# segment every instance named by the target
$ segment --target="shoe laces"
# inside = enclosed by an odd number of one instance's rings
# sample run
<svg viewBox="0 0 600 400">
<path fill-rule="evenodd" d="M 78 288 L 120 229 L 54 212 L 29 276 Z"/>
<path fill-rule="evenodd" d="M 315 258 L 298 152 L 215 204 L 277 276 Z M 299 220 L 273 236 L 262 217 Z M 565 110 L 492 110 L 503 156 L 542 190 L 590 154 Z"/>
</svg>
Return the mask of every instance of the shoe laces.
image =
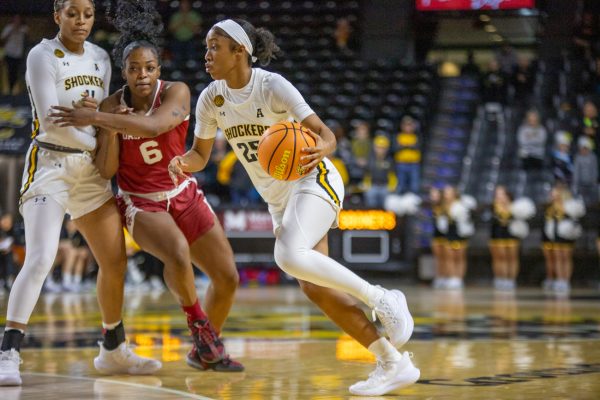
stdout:
<svg viewBox="0 0 600 400">
<path fill-rule="evenodd" d="M 1 369 L 17 366 L 23 363 L 23 361 L 20 357 L 19 352 L 13 349 L 0 352 L 0 367 Z"/>
<path fill-rule="evenodd" d="M 214 356 L 215 356 L 221 360 L 225 355 L 220 353 L 215 344 L 218 339 L 217 335 L 213 328 L 208 320 L 195 321 L 193 325 L 197 331 L 195 332 L 198 336 L 202 344 L 209 347 Z"/>
<path fill-rule="evenodd" d="M 372 318 L 374 323 L 377 319 L 379 315 L 379 319 L 386 329 L 391 328 L 398 323 L 396 315 L 392 309 L 389 303 L 385 301 L 383 296 L 382 299 L 378 301 L 379 304 L 374 307 L 372 311 Z"/>
</svg>

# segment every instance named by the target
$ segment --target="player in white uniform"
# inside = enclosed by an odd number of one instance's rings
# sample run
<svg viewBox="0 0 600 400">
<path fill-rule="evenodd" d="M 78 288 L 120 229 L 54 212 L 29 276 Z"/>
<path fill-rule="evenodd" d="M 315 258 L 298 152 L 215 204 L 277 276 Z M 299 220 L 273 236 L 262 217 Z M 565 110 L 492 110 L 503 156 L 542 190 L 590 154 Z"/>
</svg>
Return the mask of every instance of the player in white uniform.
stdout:
<svg viewBox="0 0 600 400">
<path fill-rule="evenodd" d="M 104 50 L 86 41 L 94 22 L 94 4 L 92 0 L 54 0 L 54 19 L 60 29 L 57 37 L 50 40 L 45 39 L 31 50 L 27 59 L 26 81 L 33 110 L 33 140 L 28 151 L 21 192 L 20 209 L 24 218 L 27 251 L 24 265 L 13 285 L 8 302 L 7 320 L 0 353 L 0 385 L 20 385 L 20 347 L 28 321 L 39 296 L 43 282 L 51 268 L 57 252 L 61 227 L 65 213 L 69 214 L 87 241 L 99 265 L 97 292 L 103 320 L 104 341 L 95 363 L 100 372 L 140 374 L 152 373 L 161 367 L 160 362 L 136 356 L 126 345 L 121 317 L 126 259 L 122 226 L 108 180 L 101 178 L 91 156 L 96 146 L 95 129 L 90 126 L 78 128 L 56 126 L 48 115 L 52 105 L 72 105 L 95 108 L 108 94 L 111 73 L 110 58 Z"/>
<path fill-rule="evenodd" d="M 201 93 L 196 110 L 195 140 L 192 149 L 182 156 L 175 157 L 168 167 L 175 182 L 186 177 L 181 173 L 198 171 L 204 168 L 209 158 L 217 129 L 221 129 L 247 171 L 257 189 L 269 206 L 269 210 L 273 218 L 276 237 L 275 260 L 281 269 L 298 279 L 303 290 L 336 324 L 375 354 L 378 360 L 377 369 L 365 380 L 350 386 L 351 393 L 361 395 L 381 395 L 415 382 L 419 376 L 419 370 L 413 365 L 407 352 L 400 354 L 396 349 L 408 341 L 413 330 L 413 321 L 407 307 L 404 295 L 398 290 L 390 291 L 370 284 L 328 256 L 327 232 L 336 222 L 343 199 L 343 184 L 338 172 L 326 156 L 335 150 L 335 138 L 332 132 L 310 108 L 296 89 L 280 75 L 251 67 L 252 61 L 260 60 L 262 65 L 267 64 L 278 49 L 271 33 L 263 29 L 256 29 L 246 21 L 225 20 L 214 25 L 207 35 L 206 70 L 215 80 Z M 305 149 L 306 153 L 303 157 L 310 172 L 299 180 L 291 182 L 279 181 L 269 176 L 258 164 L 256 150 L 261 134 L 274 122 L 292 118 L 312 131 L 316 141 L 315 147 Z M 358 299 L 373 309 L 380 319 L 391 341 L 379 336 L 375 326 L 368 319 L 355 299 Z"/>
</svg>

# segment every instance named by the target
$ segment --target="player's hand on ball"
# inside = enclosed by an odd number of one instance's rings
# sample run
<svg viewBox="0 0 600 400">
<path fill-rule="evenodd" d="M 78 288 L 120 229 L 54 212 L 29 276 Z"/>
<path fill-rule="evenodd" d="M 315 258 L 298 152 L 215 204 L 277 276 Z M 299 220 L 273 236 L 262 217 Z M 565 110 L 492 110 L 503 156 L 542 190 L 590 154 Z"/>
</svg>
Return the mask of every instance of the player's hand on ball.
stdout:
<svg viewBox="0 0 600 400">
<path fill-rule="evenodd" d="M 310 129 L 306 128 L 306 130 L 311 137 L 315 140 L 315 145 L 312 147 L 306 147 L 302 148 L 302 152 L 306 154 L 300 158 L 301 163 L 304 167 L 306 171 L 308 171 L 317 166 L 322 160 L 325 157 L 330 153 L 328 146 L 321 136 L 311 131 Z"/>
<path fill-rule="evenodd" d="M 169 174 L 174 184 L 178 187 L 180 180 L 182 181 L 188 178 L 184 172 L 184 168 L 188 166 L 188 164 L 184 162 L 183 157 L 179 156 L 175 156 L 170 162 L 168 168 Z"/>
</svg>

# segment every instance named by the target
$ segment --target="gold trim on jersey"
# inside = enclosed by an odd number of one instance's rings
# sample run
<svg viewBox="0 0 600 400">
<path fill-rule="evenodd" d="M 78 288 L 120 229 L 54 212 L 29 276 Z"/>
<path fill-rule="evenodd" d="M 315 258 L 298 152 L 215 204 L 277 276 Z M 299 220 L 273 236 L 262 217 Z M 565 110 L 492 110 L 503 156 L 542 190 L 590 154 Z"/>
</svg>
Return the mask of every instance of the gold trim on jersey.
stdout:
<svg viewBox="0 0 600 400">
<path fill-rule="evenodd" d="M 318 172 L 317 179 L 317 183 L 326 191 L 329 196 L 337 206 L 340 206 L 340 201 L 338 196 L 333 188 L 329 182 L 327 176 L 328 172 L 329 172 L 325 166 L 325 164 L 322 160 L 317 167 Z"/>
<path fill-rule="evenodd" d="M 36 118 L 33 122 L 33 129 L 31 135 L 31 139 L 35 139 L 39 133 L 40 124 L 38 118 Z"/>
<path fill-rule="evenodd" d="M 20 195 L 22 197 L 29 188 L 34 180 L 34 175 L 37 168 L 37 164 L 38 152 L 39 148 L 38 145 L 34 144 L 30 153 L 28 160 L 28 168 L 27 166 L 28 175 L 27 180 L 23 186 Z"/>
</svg>

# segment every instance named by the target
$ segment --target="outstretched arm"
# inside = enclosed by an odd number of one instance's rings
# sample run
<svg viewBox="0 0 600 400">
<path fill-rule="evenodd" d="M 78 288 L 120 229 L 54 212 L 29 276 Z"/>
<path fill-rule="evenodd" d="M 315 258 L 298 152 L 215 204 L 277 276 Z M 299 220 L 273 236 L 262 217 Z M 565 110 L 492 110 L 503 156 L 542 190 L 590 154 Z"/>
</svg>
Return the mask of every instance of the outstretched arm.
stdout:
<svg viewBox="0 0 600 400">
<path fill-rule="evenodd" d="M 117 172 L 119 165 L 119 156 L 120 152 L 118 135 L 116 131 L 112 131 L 104 128 L 99 128 L 97 134 L 97 145 L 96 154 L 94 162 L 99 171 L 101 176 L 106 179 L 111 179 Z M 118 103 L 119 95 L 113 95 L 102 102 L 99 108 L 100 112 L 115 113 L 128 113 L 131 111 Z"/>
<path fill-rule="evenodd" d="M 186 173 L 196 172 L 204 169 L 209 161 L 212 148 L 214 142 L 214 138 L 210 139 L 202 139 L 195 137 L 191 149 L 181 156 L 177 156 L 172 159 L 168 167 L 171 178 L 176 186 L 180 182 L 178 181 L 187 179 Z"/>
<path fill-rule="evenodd" d="M 92 125 L 108 130 L 139 137 L 151 138 L 173 129 L 187 118 L 190 112 L 190 91 L 186 84 L 179 82 L 173 82 L 167 89 L 162 103 L 158 109 L 149 116 L 130 114 L 115 114 L 99 111 L 76 109 L 67 107 L 53 106 L 54 112 L 49 115 L 55 119 L 55 123 L 61 126 L 79 126 Z"/>
</svg>

